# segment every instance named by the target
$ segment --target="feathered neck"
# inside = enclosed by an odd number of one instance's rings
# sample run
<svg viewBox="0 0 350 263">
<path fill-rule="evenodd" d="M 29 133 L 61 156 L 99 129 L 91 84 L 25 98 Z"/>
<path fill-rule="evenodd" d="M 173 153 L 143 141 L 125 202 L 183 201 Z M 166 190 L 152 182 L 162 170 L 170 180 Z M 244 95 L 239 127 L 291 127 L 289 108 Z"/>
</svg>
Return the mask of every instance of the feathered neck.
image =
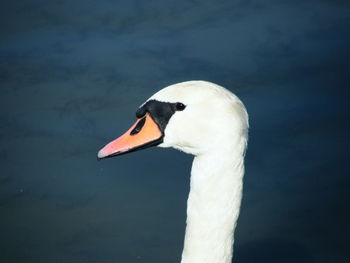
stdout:
<svg viewBox="0 0 350 263">
<path fill-rule="evenodd" d="M 231 263 L 234 237 L 233 235 L 239 213 L 242 194 L 242 181 L 244 173 L 244 154 L 247 140 L 243 138 L 236 143 L 234 147 L 227 147 L 206 153 L 195 157 L 193 163 L 191 173 L 191 187 L 187 204 L 187 224 L 181 263 Z"/>
</svg>

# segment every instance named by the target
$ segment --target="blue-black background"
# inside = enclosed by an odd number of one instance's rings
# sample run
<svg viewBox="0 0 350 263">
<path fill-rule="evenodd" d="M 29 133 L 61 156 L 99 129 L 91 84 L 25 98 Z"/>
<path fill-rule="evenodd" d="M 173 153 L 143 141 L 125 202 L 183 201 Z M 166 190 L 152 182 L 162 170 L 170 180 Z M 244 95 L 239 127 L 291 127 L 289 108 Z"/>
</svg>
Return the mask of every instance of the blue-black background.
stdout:
<svg viewBox="0 0 350 263">
<path fill-rule="evenodd" d="M 349 262 L 349 178 L 348 159 L 349 115 L 350 5 L 348 1 L 323 0 L 181 1 L 79 1 L 16 1 L 1 2 L 0 18 L 0 261 L 12 263 L 83 262 L 180 262 L 185 223 L 185 214 L 192 157 L 174 150 L 154 148 L 97 163 L 96 153 L 105 143 L 121 134 L 134 122 L 136 108 L 160 88 L 180 81 L 201 79 L 218 83 L 236 93 L 245 103 L 250 115 L 250 138 L 246 161 L 243 204 L 236 232 L 234 263 L 325 262 Z"/>
</svg>

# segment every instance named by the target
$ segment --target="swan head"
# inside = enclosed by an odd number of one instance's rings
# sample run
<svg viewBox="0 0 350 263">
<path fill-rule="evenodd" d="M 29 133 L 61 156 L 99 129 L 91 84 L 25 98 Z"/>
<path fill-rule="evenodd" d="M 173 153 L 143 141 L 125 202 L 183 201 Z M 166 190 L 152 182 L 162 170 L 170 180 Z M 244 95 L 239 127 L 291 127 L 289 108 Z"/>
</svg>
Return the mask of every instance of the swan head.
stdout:
<svg viewBox="0 0 350 263">
<path fill-rule="evenodd" d="M 98 154 L 99 159 L 115 156 L 154 146 L 165 147 L 172 147 L 190 154 L 199 155 L 211 151 L 215 151 L 216 148 L 234 147 L 237 143 L 242 141 L 246 144 L 248 125 L 248 115 L 242 102 L 231 92 L 216 84 L 204 81 L 188 81 L 169 86 L 157 92 L 138 108 L 136 112 L 137 121 L 127 132 L 101 149 Z"/>
</svg>

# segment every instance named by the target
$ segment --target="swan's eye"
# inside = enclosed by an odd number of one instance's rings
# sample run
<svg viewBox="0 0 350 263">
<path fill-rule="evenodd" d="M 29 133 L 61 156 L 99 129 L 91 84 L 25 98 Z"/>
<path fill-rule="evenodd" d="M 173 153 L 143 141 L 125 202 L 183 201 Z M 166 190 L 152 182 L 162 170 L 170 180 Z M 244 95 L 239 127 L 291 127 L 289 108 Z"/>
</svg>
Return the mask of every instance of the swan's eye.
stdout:
<svg viewBox="0 0 350 263">
<path fill-rule="evenodd" d="M 183 111 L 186 107 L 183 103 L 179 103 L 179 102 L 175 104 L 175 110 L 178 111 Z"/>
</svg>

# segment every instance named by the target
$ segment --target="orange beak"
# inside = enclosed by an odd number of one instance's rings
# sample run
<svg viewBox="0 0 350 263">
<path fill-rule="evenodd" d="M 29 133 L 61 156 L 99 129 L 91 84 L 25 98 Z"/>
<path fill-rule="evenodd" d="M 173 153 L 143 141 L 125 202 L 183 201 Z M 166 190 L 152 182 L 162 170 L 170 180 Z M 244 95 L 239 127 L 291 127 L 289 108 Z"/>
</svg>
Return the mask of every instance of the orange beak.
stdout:
<svg viewBox="0 0 350 263">
<path fill-rule="evenodd" d="M 125 133 L 121 136 L 115 140 L 109 143 L 98 152 L 98 158 L 100 159 L 110 157 L 127 153 L 139 150 L 160 144 L 163 139 L 163 134 L 155 121 L 154 121 L 148 112 L 144 117 L 138 119 L 138 121 Z"/>
</svg>

